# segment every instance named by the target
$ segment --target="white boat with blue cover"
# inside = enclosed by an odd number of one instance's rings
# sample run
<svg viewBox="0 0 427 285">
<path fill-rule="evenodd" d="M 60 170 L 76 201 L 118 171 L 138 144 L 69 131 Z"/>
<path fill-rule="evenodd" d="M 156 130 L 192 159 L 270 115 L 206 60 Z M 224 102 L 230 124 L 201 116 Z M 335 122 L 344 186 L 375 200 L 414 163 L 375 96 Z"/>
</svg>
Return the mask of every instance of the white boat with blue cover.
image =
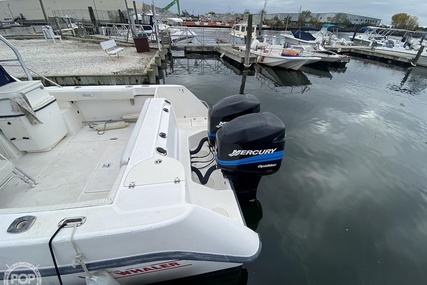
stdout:
<svg viewBox="0 0 427 285">
<path fill-rule="evenodd" d="M 268 112 L 260 113 L 259 101 L 252 95 L 235 95 L 227 97 L 209 108 L 185 87 L 177 85 L 101 86 L 44 87 L 39 81 L 32 80 L 29 72 L 27 81 L 19 81 L 0 67 L 0 281 L 10 284 L 18 276 L 29 278 L 43 284 L 144 284 L 186 277 L 236 267 L 256 259 L 261 250 L 260 236 L 247 226 L 238 201 L 256 199 L 256 189 L 261 176 L 274 173 L 280 168 L 285 142 L 285 126 L 279 118 Z M 19 54 L 2 36 L 6 44 Z"/>
</svg>

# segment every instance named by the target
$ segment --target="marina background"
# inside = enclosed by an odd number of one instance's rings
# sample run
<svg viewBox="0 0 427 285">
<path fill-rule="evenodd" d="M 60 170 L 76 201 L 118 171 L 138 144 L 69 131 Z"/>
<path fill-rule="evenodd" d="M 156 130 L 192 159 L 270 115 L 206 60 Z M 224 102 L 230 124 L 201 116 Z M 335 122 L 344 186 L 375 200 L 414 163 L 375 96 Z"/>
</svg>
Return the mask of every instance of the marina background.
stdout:
<svg viewBox="0 0 427 285">
<path fill-rule="evenodd" d="M 255 73 L 247 77 L 245 93 L 256 95 L 261 102 L 261 111 L 273 112 L 285 122 L 287 129 L 286 151 L 281 170 L 267 179 L 261 179 L 257 198 L 263 210 L 249 205 L 250 222 L 261 236 L 263 248 L 258 260 L 244 266 L 248 276 L 247 284 L 426 284 L 427 276 L 424 267 L 427 254 L 426 233 L 427 197 L 426 180 L 427 116 L 425 110 L 427 103 L 427 69 L 418 67 L 410 69 L 353 58 L 344 70 L 322 69 L 307 69 L 303 71 L 285 71 L 285 81 L 275 82 L 260 73 L 269 72 L 256 66 Z M 165 84 L 182 84 L 211 105 L 225 96 L 239 93 L 242 77 L 217 59 L 182 59 L 175 59 L 174 71 L 168 70 Z"/>
<path fill-rule="evenodd" d="M 305 68 L 300 71 L 274 70 L 258 66 L 246 77 L 245 92 L 257 96 L 261 103 L 261 110 L 274 113 L 285 122 L 287 129 L 286 153 L 280 172 L 260 181 L 257 204 L 242 205 L 250 224 L 260 235 L 264 247 L 258 260 L 244 266 L 247 276 L 247 284 L 426 284 L 427 276 L 424 266 L 427 254 L 426 234 L 427 194 L 426 184 L 427 164 L 426 159 L 427 137 L 427 69 L 418 67 L 406 68 L 353 58 L 344 68 Z M 217 56 L 210 58 L 200 55 L 192 58 L 174 58 L 173 65 L 166 68 L 165 84 L 183 84 L 210 106 L 225 96 L 239 93 L 243 78 L 239 69 L 234 68 Z"/>
</svg>

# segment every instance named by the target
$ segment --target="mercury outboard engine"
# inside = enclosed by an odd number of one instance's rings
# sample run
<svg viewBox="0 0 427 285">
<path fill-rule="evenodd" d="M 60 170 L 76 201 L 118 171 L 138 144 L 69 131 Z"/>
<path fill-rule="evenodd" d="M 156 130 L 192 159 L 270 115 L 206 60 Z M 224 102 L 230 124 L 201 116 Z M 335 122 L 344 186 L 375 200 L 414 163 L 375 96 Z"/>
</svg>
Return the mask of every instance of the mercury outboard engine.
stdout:
<svg viewBox="0 0 427 285">
<path fill-rule="evenodd" d="M 277 116 L 268 112 L 260 113 L 260 102 L 255 96 L 249 94 L 245 95 L 232 95 L 219 101 L 208 110 L 208 136 L 202 139 L 196 149 L 190 151 L 190 155 L 196 155 L 208 140 L 209 146 L 216 159 L 216 165 L 211 166 L 204 174 L 196 167 L 192 165 L 191 169 L 196 174 L 203 185 L 207 183 L 211 174 L 217 169 L 221 169 L 225 177 L 229 179 L 238 198 L 242 202 L 256 199 L 257 187 L 262 176 L 276 173 L 280 167 L 285 145 L 285 125 Z"/>
<path fill-rule="evenodd" d="M 241 116 L 234 119 L 224 125 L 218 131 L 216 136 L 217 162 L 218 167 L 222 170 L 225 176 L 230 180 L 239 199 L 248 200 L 252 200 L 256 198 L 257 187 L 262 176 L 272 174 L 279 170 L 284 152 L 285 142 L 285 125 L 278 117 L 273 114 L 268 112 L 262 113 L 254 113 Z"/>
<path fill-rule="evenodd" d="M 255 113 L 260 111 L 260 102 L 255 96 L 250 94 L 242 95 L 233 95 L 222 99 L 215 104 L 209 109 L 208 114 L 208 136 L 210 145 L 212 146 L 215 144 L 215 140 L 217 132 L 220 128 L 233 119 L 240 116 L 251 113 Z"/>
</svg>

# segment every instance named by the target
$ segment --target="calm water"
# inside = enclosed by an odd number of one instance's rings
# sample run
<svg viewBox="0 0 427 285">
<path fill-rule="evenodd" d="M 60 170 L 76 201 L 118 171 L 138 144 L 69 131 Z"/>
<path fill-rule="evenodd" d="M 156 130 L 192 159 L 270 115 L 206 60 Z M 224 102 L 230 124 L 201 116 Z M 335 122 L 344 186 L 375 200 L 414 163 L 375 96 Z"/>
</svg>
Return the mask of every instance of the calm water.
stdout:
<svg viewBox="0 0 427 285">
<path fill-rule="evenodd" d="M 248 276 L 247 284 L 423 284 L 427 284 L 427 111 L 427 68 L 398 68 L 353 58 L 344 70 L 306 70 L 302 72 L 276 71 L 256 67 L 256 72 L 246 78 L 245 92 L 257 96 L 261 103 L 261 110 L 274 113 L 285 122 L 287 134 L 286 151 L 280 172 L 261 180 L 257 197 L 263 209 L 248 209 L 251 224 L 261 236 L 263 248 L 258 260 L 244 266 Z M 211 105 L 223 97 L 239 93 L 242 77 L 217 59 L 175 59 L 174 72 L 169 69 L 165 82 L 169 84 L 182 84 Z"/>
</svg>

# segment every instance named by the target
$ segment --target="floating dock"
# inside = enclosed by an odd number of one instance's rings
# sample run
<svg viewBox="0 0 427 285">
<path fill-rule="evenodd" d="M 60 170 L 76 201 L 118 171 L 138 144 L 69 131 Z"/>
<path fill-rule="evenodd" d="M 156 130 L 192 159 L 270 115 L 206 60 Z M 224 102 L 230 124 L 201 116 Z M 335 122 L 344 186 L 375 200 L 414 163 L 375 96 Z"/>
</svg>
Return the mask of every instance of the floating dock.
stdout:
<svg viewBox="0 0 427 285">
<path fill-rule="evenodd" d="M 329 50 L 334 51 L 340 53 L 346 53 L 352 56 L 361 57 L 361 58 L 370 59 L 391 64 L 403 66 L 414 66 L 415 59 L 416 55 L 412 56 L 408 55 L 409 56 L 396 55 L 384 53 L 371 47 L 365 46 L 343 46 L 337 45 L 333 47 L 331 46 L 325 47 Z"/>
<path fill-rule="evenodd" d="M 232 48 L 231 46 L 218 46 L 216 49 L 217 52 L 221 54 L 221 57 L 226 57 L 242 65 L 245 63 L 245 57 L 246 53 L 244 51 L 240 51 L 236 48 Z M 249 65 L 256 63 L 257 59 L 257 56 L 253 55 L 249 55 Z"/>
<path fill-rule="evenodd" d="M 163 39 L 160 48 L 155 43 L 150 44 L 151 52 L 137 53 L 133 43 L 117 42 L 119 46 L 125 47 L 118 57 L 111 57 L 102 50 L 99 43 L 107 38 L 82 39 L 74 38 L 64 38 L 62 43 L 41 39 L 12 40 L 20 52 L 33 74 L 33 78 L 40 80 L 47 85 L 57 84 L 62 85 L 124 85 L 155 84 L 165 77 L 164 72 L 167 68 L 168 63 L 172 60 L 171 45 Z M 219 43 L 211 46 L 193 44 L 181 45 L 181 57 L 193 53 L 213 54 L 220 57 L 223 61 L 237 69 L 243 70 L 244 66 L 246 53 L 231 44 Z M 345 53 L 353 56 L 382 61 L 391 64 L 411 66 L 414 58 L 383 54 L 370 47 L 362 46 L 335 46 L 326 48 L 341 53 Z M 257 57 L 249 54 L 249 65 L 252 66 L 257 61 Z M 2 48 L 0 54 L 2 58 L 10 58 L 8 54 L 2 55 Z M 18 75 L 17 77 L 24 78 Z"/>
</svg>

